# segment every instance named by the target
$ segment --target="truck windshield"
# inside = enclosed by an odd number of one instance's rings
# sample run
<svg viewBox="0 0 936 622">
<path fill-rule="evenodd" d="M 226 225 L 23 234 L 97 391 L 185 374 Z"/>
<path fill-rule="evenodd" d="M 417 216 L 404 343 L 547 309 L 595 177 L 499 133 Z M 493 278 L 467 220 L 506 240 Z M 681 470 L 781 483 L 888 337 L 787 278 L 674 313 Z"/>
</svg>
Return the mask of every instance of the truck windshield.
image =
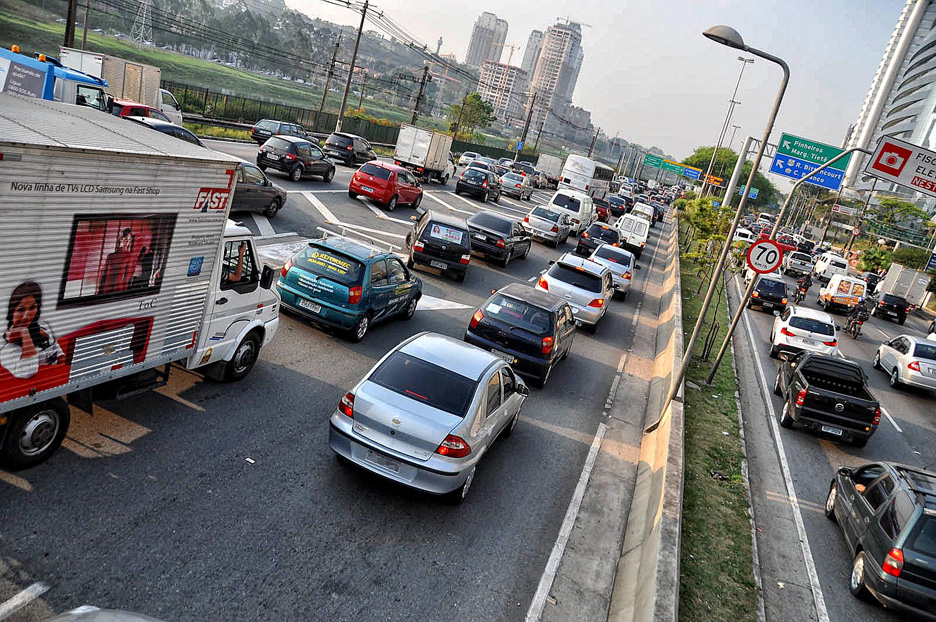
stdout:
<svg viewBox="0 0 936 622">
<path fill-rule="evenodd" d="M 101 111 L 105 111 L 105 100 L 103 92 L 97 88 L 78 85 L 76 91 L 76 104 L 91 107 Z"/>
</svg>

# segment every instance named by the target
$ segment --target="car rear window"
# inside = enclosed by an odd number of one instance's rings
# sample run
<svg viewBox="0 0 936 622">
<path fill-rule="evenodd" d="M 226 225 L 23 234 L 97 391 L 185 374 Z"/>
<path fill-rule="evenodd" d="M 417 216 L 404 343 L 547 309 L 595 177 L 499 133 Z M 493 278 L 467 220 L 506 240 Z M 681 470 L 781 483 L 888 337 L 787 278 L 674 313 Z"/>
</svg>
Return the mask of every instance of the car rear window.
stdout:
<svg viewBox="0 0 936 622">
<path fill-rule="evenodd" d="M 535 208 L 532 213 L 536 216 L 549 221 L 554 222 L 558 222 L 560 217 L 560 213 L 552 211 L 544 207 L 540 206 Z"/>
<path fill-rule="evenodd" d="M 596 257 L 605 259 L 625 266 L 629 266 L 631 262 L 631 256 L 626 254 L 625 253 L 607 245 L 602 245 L 596 250 L 595 255 Z"/>
<path fill-rule="evenodd" d="M 795 260 L 804 262 L 811 263 L 811 258 L 809 255 L 802 253 L 795 253 L 795 252 L 791 254 L 791 260 Z"/>
<path fill-rule="evenodd" d="M 546 335 L 552 332 L 551 312 L 515 298 L 505 296 L 501 294 L 496 294 L 482 307 L 481 311 L 485 317 L 492 317 L 537 335 Z"/>
<path fill-rule="evenodd" d="M 602 290 L 602 282 L 601 278 L 582 269 L 560 263 L 556 263 L 548 270 L 548 275 L 561 281 L 590 292 L 600 293 Z"/>
<path fill-rule="evenodd" d="M 391 173 L 391 171 L 385 168 L 375 165 L 371 163 L 367 163 L 361 167 L 360 172 L 376 177 L 383 180 L 389 180 Z"/>
<path fill-rule="evenodd" d="M 770 279 L 761 279 L 758 283 L 757 288 L 758 290 L 772 293 L 779 295 L 786 295 L 786 287 L 784 283 Z"/>
<path fill-rule="evenodd" d="M 927 514 L 923 514 L 919 519 L 909 535 L 903 548 L 912 550 L 920 554 L 930 557 L 936 557 L 936 518 Z"/>
<path fill-rule="evenodd" d="M 515 162 L 513 165 L 514 168 L 519 169 L 523 171 L 528 174 L 532 174 L 535 169 L 531 166 L 525 163 L 519 162 Z"/>
<path fill-rule="evenodd" d="M 302 251 L 293 262 L 294 267 L 348 286 L 359 284 L 362 278 L 364 267 L 363 263 L 351 257 L 314 246 L 310 246 Z"/>
<path fill-rule="evenodd" d="M 511 230 L 511 221 L 503 219 L 491 213 L 481 212 L 471 217 L 468 222 L 471 225 L 482 227 L 503 233 L 509 233 Z"/>
<path fill-rule="evenodd" d="M 834 260 L 830 261 L 831 266 L 841 269 L 847 269 L 847 265 L 843 262 L 842 262 Z"/>
<path fill-rule="evenodd" d="M 270 131 L 276 131 L 278 123 L 273 121 L 267 120 L 262 120 L 256 124 L 255 129 L 262 129 Z"/>
<path fill-rule="evenodd" d="M 552 199 L 551 203 L 565 209 L 578 213 L 581 208 L 581 201 L 577 198 L 564 194 L 555 194 Z"/>
<path fill-rule="evenodd" d="M 936 345 L 932 345 L 923 343 L 917 343 L 915 347 L 913 357 L 930 360 L 936 360 Z"/>
<path fill-rule="evenodd" d="M 472 180 L 486 180 L 487 178 L 486 170 L 475 168 L 467 168 L 463 175 L 464 178 Z"/>
<path fill-rule="evenodd" d="M 523 182 L 523 177 L 516 173 L 507 173 L 503 175 L 505 179 L 516 182 Z"/>
<path fill-rule="evenodd" d="M 617 231 L 609 227 L 601 225 L 594 224 L 586 231 L 590 237 L 596 237 L 606 242 L 616 243 L 620 240 L 620 236 Z"/>
<path fill-rule="evenodd" d="M 287 151 L 291 151 L 292 147 L 292 143 L 289 141 L 282 138 L 272 137 L 266 142 L 265 146 L 280 149 Z"/>
<path fill-rule="evenodd" d="M 883 298 L 883 302 L 887 304 L 896 305 L 902 305 L 906 306 L 908 304 L 906 299 L 890 294 L 884 294 Z"/>
<path fill-rule="evenodd" d="M 834 326 L 817 320 L 803 317 L 794 316 L 790 318 L 789 325 L 794 328 L 828 336 L 834 336 Z"/>
<path fill-rule="evenodd" d="M 476 381 L 434 364 L 398 351 L 385 360 L 370 377 L 369 381 L 389 390 L 442 411 L 464 417 L 475 393 Z"/>
<path fill-rule="evenodd" d="M 434 222 L 430 222 L 423 233 L 434 239 L 440 240 L 444 242 L 460 245 L 466 243 L 467 237 L 466 232 L 460 229 L 443 224 Z"/>
<path fill-rule="evenodd" d="M 349 137 L 333 134 L 329 136 L 326 142 L 328 144 L 332 144 L 336 145 L 345 146 L 352 144 L 352 139 Z"/>
</svg>

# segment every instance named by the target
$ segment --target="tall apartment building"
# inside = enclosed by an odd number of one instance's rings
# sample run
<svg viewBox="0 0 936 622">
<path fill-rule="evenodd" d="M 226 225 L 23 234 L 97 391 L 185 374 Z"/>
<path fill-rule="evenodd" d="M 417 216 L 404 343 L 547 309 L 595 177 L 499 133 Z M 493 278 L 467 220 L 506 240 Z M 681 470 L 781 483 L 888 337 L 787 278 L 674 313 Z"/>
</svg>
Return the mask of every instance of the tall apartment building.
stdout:
<svg viewBox="0 0 936 622">
<path fill-rule="evenodd" d="M 532 76 L 542 48 L 544 33 L 538 30 L 533 30 L 528 39 L 524 52 L 521 68 L 528 76 Z"/>
<path fill-rule="evenodd" d="M 483 12 L 474 23 L 467 53 L 465 63 L 474 67 L 481 68 L 484 62 L 489 59 L 499 63 L 506 39 L 508 28 L 508 21 L 498 18 L 495 14 L 488 12 Z"/>
<path fill-rule="evenodd" d="M 478 92 L 482 99 L 494 106 L 494 116 L 503 123 L 515 125 L 522 124 L 525 119 L 524 115 L 528 82 L 527 73 L 518 67 L 493 61 L 486 61 L 482 67 Z"/>
<path fill-rule="evenodd" d="M 547 130 L 554 133 L 561 122 L 555 113 L 560 113 L 569 108 L 584 57 L 584 53 L 581 46 L 582 38 L 581 27 L 577 22 L 561 21 L 547 29 L 543 39 L 542 47 L 531 80 L 531 90 L 537 94 L 534 107 L 532 127 L 540 127 L 545 117 Z M 555 114 L 546 115 L 549 108 Z"/>
<path fill-rule="evenodd" d="M 930 149 L 936 149 L 936 33 L 936 0 L 907 0 L 876 72 L 854 128 L 847 136 L 846 147 L 863 147 L 873 150 L 881 136 L 890 135 Z M 868 183 L 860 181 L 867 159 L 861 154 L 855 154 L 851 159 L 846 175 L 845 185 L 857 188 L 868 187 Z"/>
</svg>

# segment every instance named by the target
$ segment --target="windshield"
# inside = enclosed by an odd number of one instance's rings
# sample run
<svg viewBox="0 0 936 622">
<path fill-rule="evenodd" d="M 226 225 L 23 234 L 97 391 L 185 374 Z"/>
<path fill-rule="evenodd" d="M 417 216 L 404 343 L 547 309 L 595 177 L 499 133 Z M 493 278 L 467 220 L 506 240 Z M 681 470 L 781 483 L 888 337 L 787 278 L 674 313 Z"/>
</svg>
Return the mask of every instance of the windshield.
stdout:
<svg viewBox="0 0 936 622">
<path fill-rule="evenodd" d="M 522 183 L 523 179 L 519 174 L 513 173 L 508 173 L 503 175 L 504 179 L 517 183 Z"/>
<path fill-rule="evenodd" d="M 579 199 L 562 193 L 557 193 L 552 199 L 551 203 L 567 210 L 578 213 L 581 208 L 581 203 Z"/>
<path fill-rule="evenodd" d="M 834 336 L 834 326 L 814 319 L 802 317 L 792 316 L 789 322 L 790 327 L 815 333 L 830 336 Z"/>
<path fill-rule="evenodd" d="M 548 275 L 561 281 L 590 292 L 600 293 L 602 290 L 600 277 L 585 271 L 584 269 L 575 267 L 560 263 L 556 263 L 548 270 Z"/>
<path fill-rule="evenodd" d="M 520 300 L 502 295 L 497 293 L 483 306 L 481 310 L 485 318 L 492 317 L 537 335 L 543 335 L 551 333 L 551 316 L 550 312 Z"/>
<path fill-rule="evenodd" d="M 929 557 L 936 557 L 936 517 L 924 513 L 918 520 L 912 531 L 908 537 L 904 548 Z"/>
<path fill-rule="evenodd" d="M 368 380 L 389 390 L 442 411 L 459 416 L 464 416 L 475 393 L 476 382 L 468 378 L 436 365 L 401 352 L 397 351 L 382 363 Z"/>
<path fill-rule="evenodd" d="M 351 257 L 314 246 L 310 246 L 299 253 L 293 261 L 293 266 L 299 269 L 328 279 L 344 285 L 350 286 L 360 284 L 365 265 Z"/>
<path fill-rule="evenodd" d="M 540 218 L 554 222 L 558 222 L 561 215 L 560 213 L 552 211 L 544 207 L 537 207 L 533 210 L 532 214 Z"/>
<path fill-rule="evenodd" d="M 791 260 L 801 261 L 802 262 L 811 263 L 811 257 L 803 253 L 795 253 L 795 252 L 791 254 Z"/>
</svg>

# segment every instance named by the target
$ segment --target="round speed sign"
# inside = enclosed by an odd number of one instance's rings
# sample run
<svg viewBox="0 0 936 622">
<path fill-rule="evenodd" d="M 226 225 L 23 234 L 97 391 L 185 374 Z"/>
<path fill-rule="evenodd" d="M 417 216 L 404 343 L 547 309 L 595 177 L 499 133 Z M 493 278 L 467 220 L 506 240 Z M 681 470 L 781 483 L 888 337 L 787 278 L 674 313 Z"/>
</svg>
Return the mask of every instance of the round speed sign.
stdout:
<svg viewBox="0 0 936 622">
<path fill-rule="evenodd" d="M 754 271 L 760 274 L 766 274 L 775 271 L 781 264 L 783 253 L 779 245 L 774 240 L 759 240 L 751 245 L 746 253 L 747 265 Z"/>
</svg>

